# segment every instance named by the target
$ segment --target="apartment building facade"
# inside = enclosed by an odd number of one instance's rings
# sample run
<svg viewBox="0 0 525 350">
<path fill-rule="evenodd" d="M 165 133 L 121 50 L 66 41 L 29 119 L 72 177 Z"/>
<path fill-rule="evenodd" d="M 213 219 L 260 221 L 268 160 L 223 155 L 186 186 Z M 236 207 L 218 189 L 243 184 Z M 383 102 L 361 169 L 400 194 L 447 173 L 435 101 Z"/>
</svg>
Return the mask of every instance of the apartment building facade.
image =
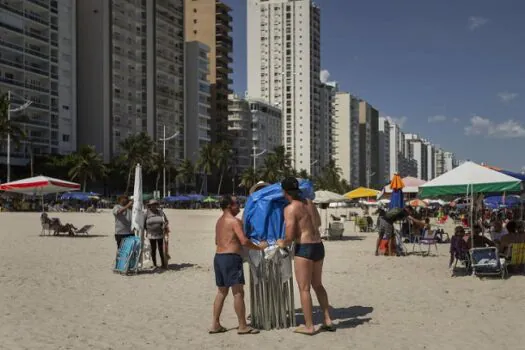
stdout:
<svg viewBox="0 0 525 350">
<path fill-rule="evenodd" d="M 338 90 L 338 84 L 335 82 L 320 83 L 320 116 L 319 139 L 319 159 L 312 167 L 315 173 L 321 173 L 323 168 L 328 164 L 330 160 L 334 158 L 335 152 L 337 135 L 334 130 L 335 124 L 337 122 L 335 118 L 335 112 L 336 94 Z"/>
<path fill-rule="evenodd" d="M 320 129 L 321 120 L 320 101 L 320 8 L 309 0 L 247 0 L 247 42 L 248 62 L 247 66 L 248 92 L 250 96 L 261 98 L 273 105 L 277 104 L 283 111 L 283 140 L 286 151 L 290 156 L 295 169 L 305 169 L 314 175 L 320 169 L 315 167 L 321 160 Z"/>
<path fill-rule="evenodd" d="M 29 163 L 33 155 L 54 154 L 67 154 L 75 151 L 77 146 L 76 59 L 76 0 L 70 0 L 42 1 L 0 1 L 0 95 L 10 94 L 10 111 L 19 108 L 30 101 L 30 105 L 22 111 L 11 113 L 12 120 L 24 130 L 28 137 L 17 144 L 11 142 L 10 157 L 10 165 L 23 166 Z M 7 163 L 7 144 L 3 141 L 0 147 L 0 163 Z"/>
<path fill-rule="evenodd" d="M 186 42 L 185 54 L 186 62 L 185 72 L 186 86 L 186 101 L 185 115 L 186 113 L 185 138 L 186 145 L 185 154 L 185 159 L 189 159 L 194 163 L 198 160 L 200 149 L 207 144 L 211 142 L 211 130 L 210 101 L 211 97 L 210 92 L 210 84 L 208 80 L 209 68 L 209 47 L 201 42 L 196 41 Z"/>
<path fill-rule="evenodd" d="M 165 129 L 167 137 L 179 132 L 180 137 L 167 143 L 167 158 L 176 163 L 182 160 L 185 154 L 184 129 L 185 120 L 184 115 L 184 8 L 182 0 L 129 1 L 123 0 L 85 0 L 78 2 L 77 8 L 78 32 L 78 144 L 93 144 L 102 154 L 106 162 L 121 152 L 120 143 L 129 136 L 141 132 L 146 132 L 160 145 Z"/>
<path fill-rule="evenodd" d="M 360 127 L 359 131 L 360 153 L 360 162 L 359 169 L 360 173 L 359 178 L 360 185 L 369 187 L 373 185 L 380 185 L 379 174 L 379 112 L 367 102 L 362 100 L 359 103 L 359 123 Z"/>
<path fill-rule="evenodd" d="M 264 166 L 264 160 L 268 154 L 272 154 L 276 147 L 282 146 L 282 116 L 281 109 L 266 102 L 260 99 L 246 97 L 246 99 L 249 104 L 252 117 L 252 145 L 257 153 L 266 152 L 255 159 L 256 167 L 258 168 Z M 252 155 L 252 162 L 253 160 L 253 153 Z"/>
<path fill-rule="evenodd" d="M 379 184 L 383 183 L 387 183 L 391 179 L 390 174 L 390 123 L 388 119 L 383 117 L 379 117 L 378 124 L 378 159 L 379 157 L 378 166 L 378 176 Z"/>
<path fill-rule="evenodd" d="M 235 174 L 240 174 L 251 166 L 253 157 L 252 114 L 250 107 L 250 103 L 245 99 L 235 94 L 229 94 L 229 102 L 228 131 L 232 138 L 232 142 L 231 144 L 234 157 L 233 156 L 234 162 L 233 166 Z"/>
<path fill-rule="evenodd" d="M 407 158 L 415 161 L 417 165 L 417 178 L 424 180 L 428 180 L 428 168 L 427 161 L 428 163 L 427 146 L 422 139 L 421 140 L 417 134 L 405 134 L 405 153 Z"/>
<path fill-rule="evenodd" d="M 232 60 L 233 42 L 231 37 L 232 25 L 231 9 L 225 2 L 217 0 L 185 0 L 185 15 L 186 41 L 198 41 L 208 46 L 209 69 L 208 80 L 210 84 L 210 109 L 212 142 L 218 142 L 231 139 L 228 126 L 228 95 L 232 92 L 230 88 L 232 81 L 230 76 L 232 72 L 231 66 Z"/>
</svg>

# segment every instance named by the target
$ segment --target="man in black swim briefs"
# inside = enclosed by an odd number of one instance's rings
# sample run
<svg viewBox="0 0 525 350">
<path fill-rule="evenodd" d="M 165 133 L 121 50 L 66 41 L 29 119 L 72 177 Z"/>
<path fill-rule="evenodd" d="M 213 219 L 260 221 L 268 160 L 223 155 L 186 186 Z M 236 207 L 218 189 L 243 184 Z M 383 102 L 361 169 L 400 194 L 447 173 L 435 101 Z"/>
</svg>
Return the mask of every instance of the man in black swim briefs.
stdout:
<svg viewBox="0 0 525 350">
<path fill-rule="evenodd" d="M 297 178 L 290 177 L 285 179 L 281 184 L 285 197 L 290 204 L 285 207 L 284 216 L 286 231 L 284 240 L 278 240 L 277 244 L 282 248 L 288 247 L 294 242 L 296 243 L 294 260 L 295 274 L 300 294 L 300 298 L 304 316 L 305 324 L 298 327 L 294 332 L 309 335 L 317 334 L 317 330 L 313 325 L 312 302 L 310 288 L 313 287 L 323 313 L 323 324 L 320 330 L 335 331 L 329 312 L 329 305 L 327 293 L 322 283 L 322 270 L 325 253 L 324 246 L 321 239 L 319 229 L 321 221 L 318 211 L 312 201 L 302 199 Z"/>
</svg>

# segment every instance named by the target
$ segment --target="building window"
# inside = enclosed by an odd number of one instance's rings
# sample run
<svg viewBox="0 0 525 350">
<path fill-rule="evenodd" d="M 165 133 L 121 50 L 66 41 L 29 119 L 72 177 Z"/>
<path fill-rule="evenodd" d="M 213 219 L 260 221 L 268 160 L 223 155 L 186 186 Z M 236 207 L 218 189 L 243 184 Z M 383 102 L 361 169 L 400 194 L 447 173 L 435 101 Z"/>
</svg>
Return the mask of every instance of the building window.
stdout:
<svg viewBox="0 0 525 350">
<path fill-rule="evenodd" d="M 62 141 L 65 142 L 69 142 L 70 140 L 70 135 L 66 134 L 63 134 L 62 137 Z"/>
</svg>

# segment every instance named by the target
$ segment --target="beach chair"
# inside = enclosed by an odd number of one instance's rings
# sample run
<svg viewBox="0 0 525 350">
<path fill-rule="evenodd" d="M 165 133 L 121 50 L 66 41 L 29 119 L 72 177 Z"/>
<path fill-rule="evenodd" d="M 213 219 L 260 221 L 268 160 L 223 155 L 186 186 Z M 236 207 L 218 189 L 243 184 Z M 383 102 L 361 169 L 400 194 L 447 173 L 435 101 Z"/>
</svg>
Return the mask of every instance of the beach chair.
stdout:
<svg viewBox="0 0 525 350">
<path fill-rule="evenodd" d="M 344 232 L 344 223 L 339 221 L 335 221 L 330 223 L 327 232 L 326 240 L 341 240 Z"/>
<path fill-rule="evenodd" d="M 79 229 L 74 231 L 75 234 L 83 234 L 88 235 L 90 230 L 95 226 L 93 225 L 85 225 Z"/>
<path fill-rule="evenodd" d="M 496 247 L 486 247 L 482 248 L 476 248 L 470 249 L 470 253 L 471 265 L 473 275 L 480 277 L 487 276 L 500 276 L 503 280 L 507 275 L 507 268 L 505 258 L 500 258 L 498 250 Z"/>
<path fill-rule="evenodd" d="M 510 254 L 511 255 L 507 257 L 507 265 L 509 266 L 516 267 L 520 267 L 521 269 L 521 273 L 525 273 L 525 243 L 512 243 L 514 244 L 510 244 L 508 250 Z"/>
<path fill-rule="evenodd" d="M 421 254 L 423 254 L 423 246 L 427 246 L 427 248 L 426 255 L 430 255 L 430 253 L 432 246 L 435 248 L 436 256 L 438 253 L 438 249 L 437 244 L 438 242 L 436 236 L 437 231 L 435 230 L 434 230 L 429 233 L 425 231 L 423 235 L 419 237 L 418 237 L 414 240 L 412 252 L 413 251 L 416 244 L 418 244 L 419 248 Z"/>
<path fill-rule="evenodd" d="M 42 236 L 48 234 L 46 235 L 51 235 L 52 231 L 52 222 L 50 218 L 48 217 L 47 213 L 42 213 L 40 217 L 41 224 L 42 228 L 40 235 Z"/>
<path fill-rule="evenodd" d="M 123 239 L 117 252 L 114 268 L 114 272 L 122 274 L 128 274 L 131 272 L 137 273 L 138 272 L 140 253 L 141 255 L 141 241 L 140 237 L 134 236 L 130 236 Z"/>
</svg>

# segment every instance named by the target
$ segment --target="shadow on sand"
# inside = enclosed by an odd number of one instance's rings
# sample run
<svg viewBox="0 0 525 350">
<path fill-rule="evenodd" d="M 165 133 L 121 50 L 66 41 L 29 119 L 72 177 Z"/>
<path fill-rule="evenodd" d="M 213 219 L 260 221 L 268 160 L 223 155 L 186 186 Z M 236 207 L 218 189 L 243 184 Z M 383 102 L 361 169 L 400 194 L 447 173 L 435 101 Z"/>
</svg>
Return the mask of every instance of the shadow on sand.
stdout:
<svg viewBox="0 0 525 350">
<path fill-rule="evenodd" d="M 343 308 L 331 308 L 330 311 L 331 316 L 338 329 L 354 328 L 371 321 L 371 317 L 364 318 L 360 318 L 373 312 L 373 307 L 355 306 Z M 317 324 L 322 323 L 322 313 L 320 307 L 317 306 L 313 308 L 313 313 L 314 323 Z M 304 316 L 301 309 L 295 309 L 297 325 L 304 324 Z"/>
<path fill-rule="evenodd" d="M 138 274 L 161 274 L 166 273 L 172 271 L 179 271 L 190 268 L 198 266 L 199 265 L 188 263 L 182 263 L 180 264 L 169 264 L 167 268 L 168 269 L 158 268 L 153 268 L 140 270 L 139 269 Z"/>
<path fill-rule="evenodd" d="M 95 238 L 108 237 L 108 235 L 101 235 L 91 234 L 87 235 L 83 234 L 75 235 L 61 234 L 59 235 L 39 235 L 39 237 L 44 237 L 63 238 Z"/>
<path fill-rule="evenodd" d="M 366 236 L 345 236 L 343 235 L 340 240 L 343 241 L 361 241 L 366 239 Z"/>
</svg>

